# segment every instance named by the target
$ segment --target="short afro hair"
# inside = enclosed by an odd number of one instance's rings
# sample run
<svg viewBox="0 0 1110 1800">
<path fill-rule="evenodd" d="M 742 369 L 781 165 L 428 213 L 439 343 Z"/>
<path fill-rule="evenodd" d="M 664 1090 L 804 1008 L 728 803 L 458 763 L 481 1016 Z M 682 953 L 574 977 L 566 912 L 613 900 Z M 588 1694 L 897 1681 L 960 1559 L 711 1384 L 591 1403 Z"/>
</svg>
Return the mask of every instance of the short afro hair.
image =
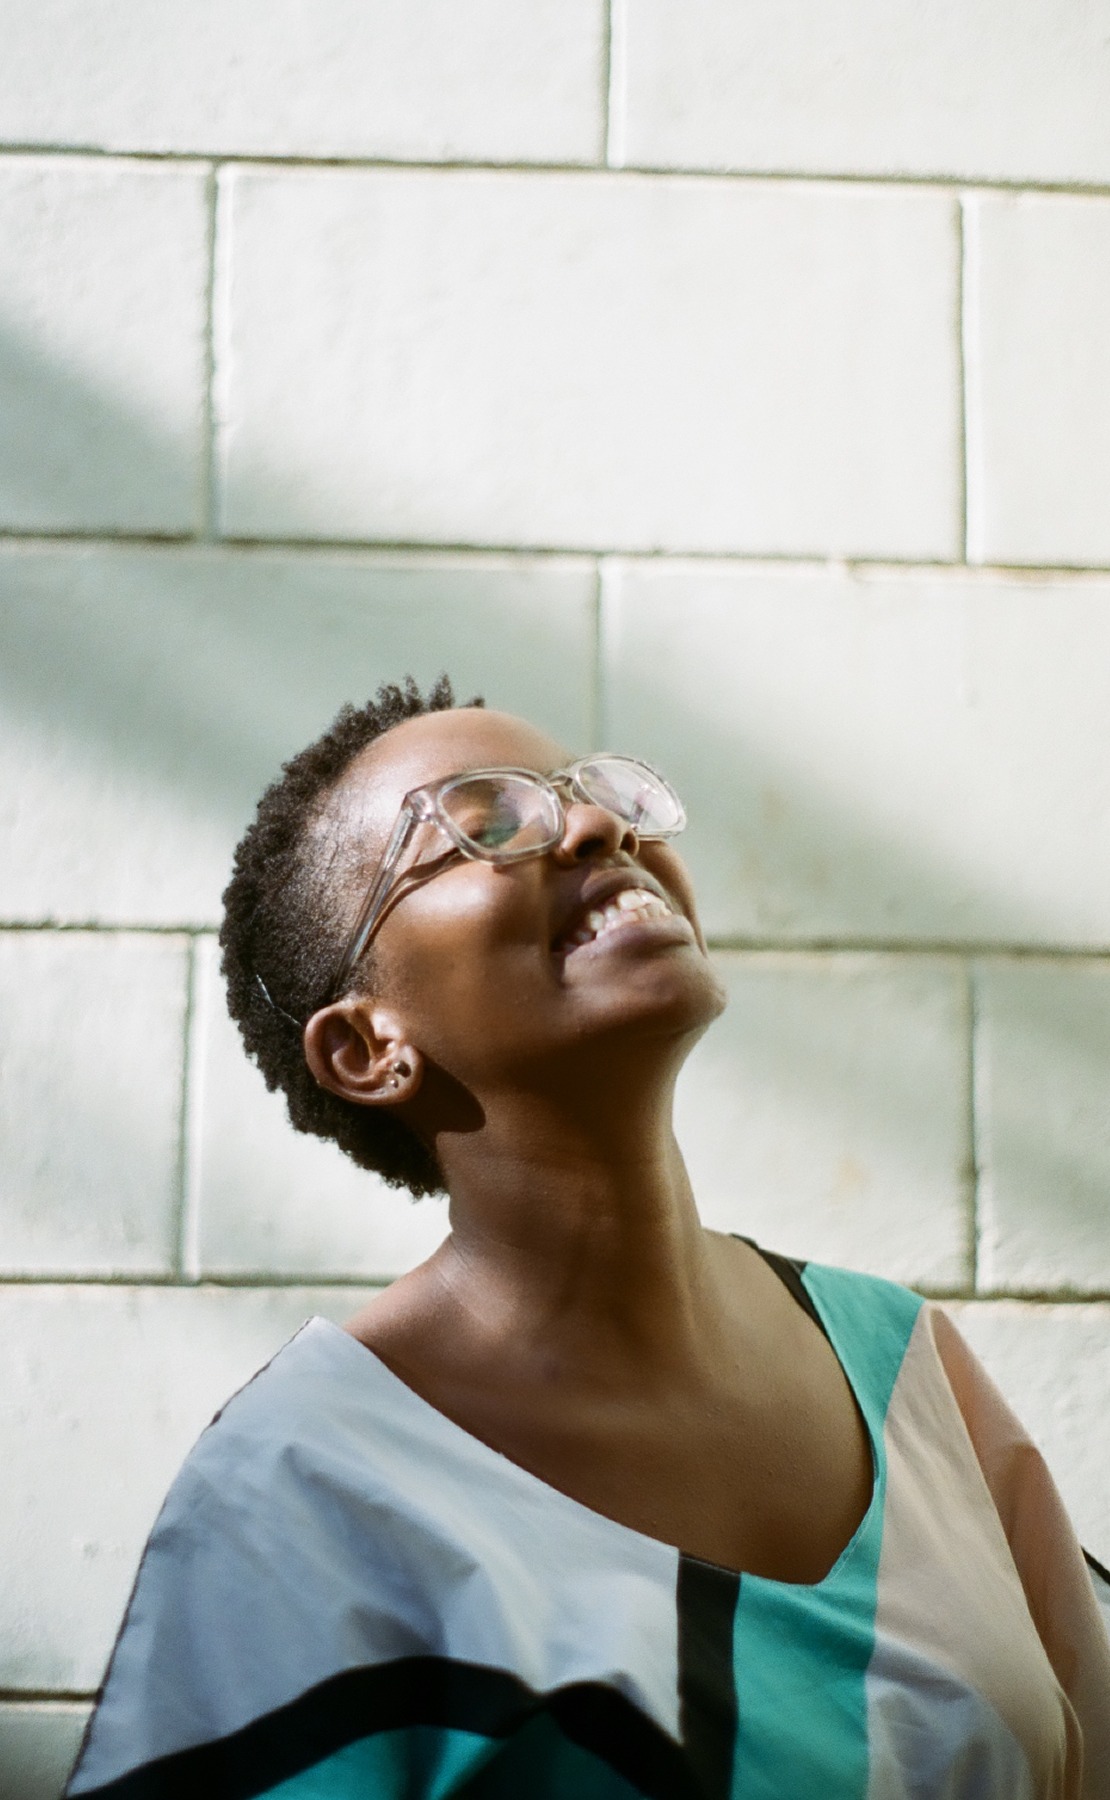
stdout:
<svg viewBox="0 0 1110 1800">
<path fill-rule="evenodd" d="M 344 706 L 325 733 L 289 761 L 260 799 L 255 817 L 236 848 L 232 876 L 223 894 L 224 916 L 219 936 L 229 1011 L 270 1090 L 282 1090 L 293 1128 L 332 1140 L 361 1167 L 378 1172 L 390 1186 L 410 1188 L 414 1198 L 443 1191 L 443 1178 L 431 1149 L 389 1109 L 361 1107 L 319 1087 L 304 1060 L 302 1026 L 331 997 L 330 986 L 345 945 L 349 922 L 340 903 L 356 864 L 345 869 L 333 843 L 325 848 L 317 828 L 328 823 L 328 803 L 354 759 L 385 732 L 409 718 L 457 706 L 449 679 L 443 675 L 424 696 L 409 675 L 402 686 L 385 683 L 363 707 Z M 373 963 L 363 960 L 363 980 Z"/>
</svg>

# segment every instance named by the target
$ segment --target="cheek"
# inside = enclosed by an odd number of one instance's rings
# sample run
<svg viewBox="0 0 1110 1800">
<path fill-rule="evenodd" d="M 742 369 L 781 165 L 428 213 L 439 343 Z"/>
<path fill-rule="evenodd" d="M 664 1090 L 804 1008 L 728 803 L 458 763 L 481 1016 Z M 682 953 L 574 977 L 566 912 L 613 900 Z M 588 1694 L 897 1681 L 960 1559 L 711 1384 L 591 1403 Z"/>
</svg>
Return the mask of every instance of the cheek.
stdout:
<svg viewBox="0 0 1110 1800">
<path fill-rule="evenodd" d="M 468 863 L 452 868 L 404 898 L 382 929 L 379 939 L 379 965 L 392 994 L 423 1019 L 440 1020 L 449 1031 L 457 1010 L 480 998 L 484 1013 L 521 992 L 522 984 L 534 991 L 535 983 L 526 973 L 546 965 L 541 914 L 527 881 L 519 880 L 519 871 L 499 871 L 486 864 Z"/>
</svg>

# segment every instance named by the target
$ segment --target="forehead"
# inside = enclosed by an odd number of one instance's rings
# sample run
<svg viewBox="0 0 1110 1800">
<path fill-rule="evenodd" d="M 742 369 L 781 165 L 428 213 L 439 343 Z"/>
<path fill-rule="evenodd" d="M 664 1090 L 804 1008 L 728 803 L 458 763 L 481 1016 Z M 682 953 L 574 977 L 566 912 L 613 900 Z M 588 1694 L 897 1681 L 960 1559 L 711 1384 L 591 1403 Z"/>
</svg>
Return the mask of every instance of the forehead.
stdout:
<svg viewBox="0 0 1110 1800">
<path fill-rule="evenodd" d="M 336 794 L 346 825 L 378 837 L 387 834 L 406 794 L 414 788 L 466 770 L 495 766 L 523 767 L 547 774 L 561 768 L 570 760 L 566 749 L 527 721 L 506 713 L 476 708 L 461 708 L 418 716 L 392 728 L 357 757 L 345 775 Z"/>
</svg>

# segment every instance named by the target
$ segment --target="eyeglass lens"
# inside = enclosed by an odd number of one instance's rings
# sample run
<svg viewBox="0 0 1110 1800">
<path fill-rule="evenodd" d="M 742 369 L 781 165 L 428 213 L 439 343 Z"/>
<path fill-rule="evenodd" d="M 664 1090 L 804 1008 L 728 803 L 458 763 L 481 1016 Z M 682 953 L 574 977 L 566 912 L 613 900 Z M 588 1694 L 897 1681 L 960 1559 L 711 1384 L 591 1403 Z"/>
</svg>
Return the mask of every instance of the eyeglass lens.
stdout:
<svg viewBox="0 0 1110 1800">
<path fill-rule="evenodd" d="M 561 820 L 553 790 L 524 776 L 502 773 L 461 778 L 441 793 L 440 802 L 455 828 L 478 852 L 519 854 L 545 848 L 558 839 Z M 613 758 L 600 758 L 578 765 L 574 772 L 579 786 L 593 802 L 625 819 L 646 836 L 668 834 L 682 827 L 682 814 L 672 794 L 647 766 Z"/>
<path fill-rule="evenodd" d="M 440 804 L 457 830 L 475 849 L 489 853 L 521 852 L 546 848 L 559 833 L 559 808 L 553 792 L 523 777 L 503 774 L 464 777 L 440 794 Z"/>
<path fill-rule="evenodd" d="M 655 773 L 645 765 L 629 759 L 599 758 L 581 764 L 576 771 L 579 783 L 595 803 L 627 820 L 644 836 L 663 835 L 681 828 L 684 818 L 673 794 Z"/>
</svg>

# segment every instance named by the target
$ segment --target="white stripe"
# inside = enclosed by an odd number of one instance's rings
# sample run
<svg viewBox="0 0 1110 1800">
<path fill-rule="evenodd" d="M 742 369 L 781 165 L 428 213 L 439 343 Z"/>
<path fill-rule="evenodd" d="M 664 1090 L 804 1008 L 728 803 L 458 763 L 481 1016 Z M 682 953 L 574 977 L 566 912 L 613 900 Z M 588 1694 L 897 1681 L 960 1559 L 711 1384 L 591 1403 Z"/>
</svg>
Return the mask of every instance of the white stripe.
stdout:
<svg viewBox="0 0 1110 1800">
<path fill-rule="evenodd" d="M 894 1640 L 879 1638 L 866 1676 L 869 1744 L 868 1800 L 976 1800 L 980 1797 L 1004 1796 L 1006 1800 L 1041 1800 L 1025 1753 L 992 1706 L 961 1677 Z"/>
</svg>

